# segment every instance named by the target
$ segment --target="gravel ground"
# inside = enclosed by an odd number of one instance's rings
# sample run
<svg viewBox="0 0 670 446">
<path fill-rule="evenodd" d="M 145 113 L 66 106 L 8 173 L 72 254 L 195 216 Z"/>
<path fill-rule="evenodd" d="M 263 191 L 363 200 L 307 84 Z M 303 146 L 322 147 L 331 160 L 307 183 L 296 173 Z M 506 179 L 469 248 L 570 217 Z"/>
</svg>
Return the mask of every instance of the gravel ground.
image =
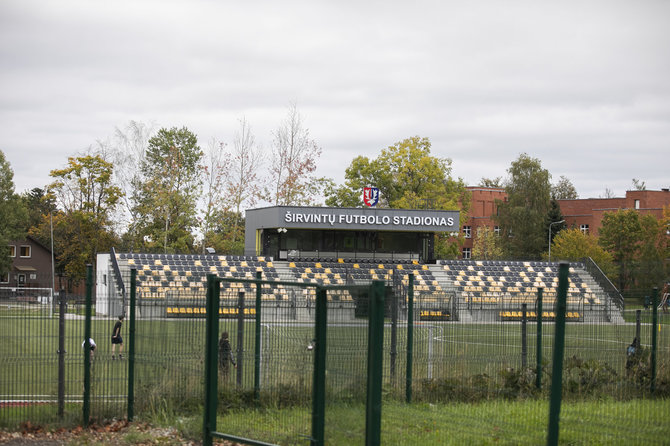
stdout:
<svg viewBox="0 0 670 446">
<path fill-rule="evenodd" d="M 101 426 L 92 426 L 88 428 L 79 427 L 71 430 L 62 429 L 53 431 L 46 431 L 40 427 L 25 422 L 19 431 L 8 432 L 0 430 L 0 444 L 4 445 L 21 446 L 25 445 L 36 446 L 85 445 L 160 445 L 167 446 L 186 445 L 196 446 L 201 444 L 201 440 L 195 441 L 182 438 L 176 430 L 169 428 L 156 428 L 144 423 L 129 423 L 125 421 L 117 421 Z M 214 444 L 222 446 L 236 446 L 236 443 L 215 439 Z"/>
</svg>

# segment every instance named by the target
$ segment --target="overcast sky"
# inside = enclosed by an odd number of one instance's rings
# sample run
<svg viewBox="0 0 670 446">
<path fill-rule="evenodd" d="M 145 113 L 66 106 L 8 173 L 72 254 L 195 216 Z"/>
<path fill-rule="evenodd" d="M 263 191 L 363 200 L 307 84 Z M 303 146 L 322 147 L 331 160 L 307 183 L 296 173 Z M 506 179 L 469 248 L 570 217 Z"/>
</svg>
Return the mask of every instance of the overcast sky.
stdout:
<svg viewBox="0 0 670 446">
<path fill-rule="evenodd" d="M 118 1 L 110 2 L 1 0 L 0 11 L 0 146 L 14 170 L 17 193 L 50 183 L 49 171 L 64 166 L 68 158 L 135 120 L 160 127 L 189 127 L 204 149 L 212 138 L 231 143 L 240 118 L 245 117 L 261 146 L 270 151 L 273 132 L 285 117 L 290 103 L 295 102 L 307 128 L 323 150 L 318 173 L 342 183 L 345 169 L 356 155 L 377 156 L 382 149 L 414 134 L 431 139 L 433 156 L 453 159 L 453 175 L 474 186 L 483 178 L 505 177 L 511 162 L 524 152 L 540 160 L 556 182 L 563 175 L 573 182 L 581 198 L 604 196 L 606 188 L 621 197 L 637 177 L 653 190 L 670 187 L 670 0 L 596 1 L 343 1 L 329 2 Z"/>
</svg>

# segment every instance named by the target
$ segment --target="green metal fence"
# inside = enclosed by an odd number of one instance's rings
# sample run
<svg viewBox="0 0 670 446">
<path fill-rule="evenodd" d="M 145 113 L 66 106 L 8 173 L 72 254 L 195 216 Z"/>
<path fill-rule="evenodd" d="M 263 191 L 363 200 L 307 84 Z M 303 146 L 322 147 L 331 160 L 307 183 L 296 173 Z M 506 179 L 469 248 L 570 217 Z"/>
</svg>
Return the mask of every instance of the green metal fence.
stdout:
<svg viewBox="0 0 670 446">
<path fill-rule="evenodd" d="M 205 286 L 196 293 L 186 289 L 161 299 L 143 294 L 131 286 L 127 304 L 116 313 L 104 315 L 91 306 L 91 318 L 86 318 L 85 296 L 56 296 L 51 303 L 19 295 L 0 295 L 0 425 L 13 428 L 28 420 L 35 424 L 77 423 L 166 411 L 187 414 L 201 414 L 205 393 L 207 327 Z M 380 365 L 382 402 L 379 413 L 382 443 L 390 441 L 384 435 L 403 423 L 402 414 L 385 408 L 408 402 L 414 407 L 435 407 L 451 414 L 448 425 L 420 427 L 425 430 L 445 430 L 478 443 L 497 435 L 509 443 L 547 443 L 557 323 L 555 302 L 529 301 L 526 316 L 502 318 L 499 310 L 477 313 L 480 308 L 457 308 L 452 296 L 435 297 L 427 293 L 415 293 L 411 287 L 387 294 L 384 313 L 381 359 L 373 356 L 372 365 Z M 259 297 L 252 280 L 220 288 L 216 340 L 227 331 L 236 366 L 231 365 L 225 374 L 217 364 L 217 429 L 234 437 L 257 438 L 260 443 L 307 444 L 314 441 L 316 327 L 325 328 L 325 398 L 322 429 L 325 444 L 344 438 L 351 444 L 365 444 L 367 427 L 377 423 L 366 410 L 369 383 L 369 310 L 365 291 L 325 289 L 326 324 L 317 321 L 318 287 L 292 283 L 264 283 Z M 670 390 L 670 316 L 652 304 L 646 309 L 622 311 L 620 319 L 608 322 L 582 317 L 566 317 L 562 369 L 559 438 L 585 445 L 606 426 L 617 425 L 611 442 L 663 444 L 669 435 L 667 419 Z M 110 337 L 119 312 L 127 314 L 122 331 L 125 343 L 124 360 L 112 359 Z M 97 347 L 90 362 L 90 390 L 86 392 L 86 357 L 83 347 L 87 319 Z M 489 403 L 502 407 L 483 416 L 473 415 L 472 408 L 486 408 Z M 509 416 L 508 402 L 521 402 L 521 416 Z M 518 432 L 537 425 L 536 431 L 523 438 Z M 636 338 L 638 347 L 632 356 L 626 351 Z M 253 412 L 253 423 L 239 416 Z M 544 312 L 555 314 L 543 320 Z M 88 395 L 88 417 L 84 412 Z M 449 308 L 451 313 L 433 310 Z"/>
</svg>

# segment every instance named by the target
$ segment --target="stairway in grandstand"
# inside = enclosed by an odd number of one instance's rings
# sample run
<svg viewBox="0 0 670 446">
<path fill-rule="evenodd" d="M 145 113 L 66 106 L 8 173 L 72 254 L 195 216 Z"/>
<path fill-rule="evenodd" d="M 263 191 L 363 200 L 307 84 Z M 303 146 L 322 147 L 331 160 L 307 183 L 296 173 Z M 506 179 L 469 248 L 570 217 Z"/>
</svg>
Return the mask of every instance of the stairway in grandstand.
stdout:
<svg viewBox="0 0 670 446">
<path fill-rule="evenodd" d="M 127 282 L 129 268 L 136 268 L 138 297 L 146 302 L 153 301 L 170 316 L 175 312 L 200 312 L 205 294 L 207 274 L 212 273 L 220 277 L 254 279 L 259 271 L 263 280 L 331 285 L 363 285 L 375 280 L 384 280 L 401 300 L 401 306 L 406 307 L 406 291 L 410 276 L 414 277 L 414 293 L 417 315 L 422 320 L 458 320 L 462 322 L 520 320 L 522 304 L 526 304 L 529 319 L 536 318 L 536 301 L 539 287 L 543 289 L 543 319 L 552 320 L 558 284 L 558 264 L 544 262 L 445 260 L 430 265 L 408 260 L 343 259 L 339 258 L 317 259 L 313 258 L 276 262 L 269 258 L 248 256 L 113 253 L 122 275 Z M 566 317 L 569 322 L 623 322 L 621 315 L 606 293 L 580 263 L 573 263 L 570 267 Z M 266 285 L 262 286 L 262 303 L 267 304 L 290 301 L 297 305 L 313 303 L 315 296 L 315 288 L 289 288 L 279 284 L 274 286 Z M 222 300 L 233 306 L 239 292 L 256 293 L 253 284 L 223 282 L 221 292 Z M 355 300 L 348 291 L 328 292 L 329 301 L 354 304 Z"/>
</svg>

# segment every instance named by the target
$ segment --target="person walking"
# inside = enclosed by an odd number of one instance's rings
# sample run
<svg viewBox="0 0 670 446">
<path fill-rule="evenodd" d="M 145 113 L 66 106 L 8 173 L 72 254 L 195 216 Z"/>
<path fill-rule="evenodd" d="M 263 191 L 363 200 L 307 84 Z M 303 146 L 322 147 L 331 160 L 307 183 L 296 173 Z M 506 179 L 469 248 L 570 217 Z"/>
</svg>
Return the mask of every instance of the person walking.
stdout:
<svg viewBox="0 0 670 446">
<path fill-rule="evenodd" d="M 223 331 L 221 335 L 219 342 L 218 356 L 219 368 L 224 378 L 228 378 L 231 363 L 236 368 L 236 363 L 233 355 L 231 345 L 230 345 L 228 332 Z"/>
<path fill-rule="evenodd" d="M 123 315 L 118 317 L 118 321 L 115 324 L 113 329 L 111 338 L 112 348 L 112 360 L 116 360 L 115 355 L 116 346 L 119 345 L 119 359 L 124 359 L 122 354 L 123 350 L 123 340 L 121 334 L 121 330 L 124 317 Z"/>
</svg>

